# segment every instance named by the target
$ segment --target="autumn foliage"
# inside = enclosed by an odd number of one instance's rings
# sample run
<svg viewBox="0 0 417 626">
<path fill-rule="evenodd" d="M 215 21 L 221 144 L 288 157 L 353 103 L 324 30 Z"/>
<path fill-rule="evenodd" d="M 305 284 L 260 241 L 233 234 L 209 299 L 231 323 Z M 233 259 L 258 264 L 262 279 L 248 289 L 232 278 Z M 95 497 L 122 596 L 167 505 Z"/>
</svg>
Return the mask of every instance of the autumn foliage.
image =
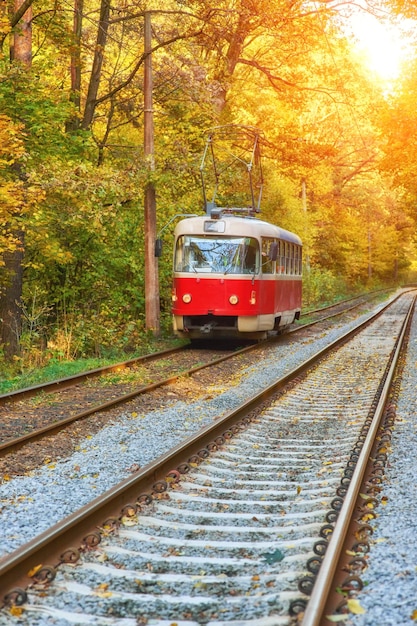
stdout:
<svg viewBox="0 0 417 626">
<path fill-rule="evenodd" d="M 9 48 L 21 25 L 20 10 L 0 12 L 0 224 L 0 312 L 7 310 L 8 256 L 24 249 L 18 334 L 20 357 L 37 352 L 40 361 L 50 355 L 68 358 L 133 349 L 144 335 L 144 254 L 143 191 L 151 175 L 157 194 L 157 220 L 166 246 L 159 262 L 163 327 L 170 332 L 170 250 L 175 215 L 202 211 L 199 166 L 208 130 L 217 125 L 238 124 L 260 127 L 265 137 L 263 148 L 265 186 L 261 216 L 298 233 L 304 241 L 306 299 L 319 300 L 333 293 L 412 280 L 415 264 L 416 178 L 414 174 L 416 142 L 415 78 L 417 61 L 411 59 L 408 75 L 389 92 L 368 70 L 343 29 L 343 17 L 331 3 L 278 0 L 159 1 L 111 4 L 106 0 L 64 6 L 47 0 L 31 9 L 31 65 L 20 62 Z M 150 175 L 144 155 L 143 28 L 145 9 L 151 12 L 153 34 L 155 169 Z M 228 182 L 231 193 L 245 195 L 244 184 L 238 175 L 231 174 Z M 386 2 L 387 10 L 402 10 L 395 2 Z"/>
</svg>

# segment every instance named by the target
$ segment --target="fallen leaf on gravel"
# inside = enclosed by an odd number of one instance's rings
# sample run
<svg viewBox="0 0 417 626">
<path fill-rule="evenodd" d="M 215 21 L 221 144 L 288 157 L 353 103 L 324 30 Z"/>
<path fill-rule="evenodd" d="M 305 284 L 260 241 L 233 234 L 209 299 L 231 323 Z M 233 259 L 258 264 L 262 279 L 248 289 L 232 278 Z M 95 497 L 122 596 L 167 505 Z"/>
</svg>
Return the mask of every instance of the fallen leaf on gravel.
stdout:
<svg viewBox="0 0 417 626">
<path fill-rule="evenodd" d="M 349 611 L 353 614 L 358 615 L 366 613 L 366 610 L 361 606 L 359 601 L 356 599 L 349 599 L 347 600 L 347 604 Z"/>
<path fill-rule="evenodd" d="M 113 594 L 112 592 L 108 591 L 108 586 L 110 586 L 106 583 L 102 583 L 95 589 L 93 593 L 98 596 L 102 598 L 107 598 L 112 596 Z"/>
<path fill-rule="evenodd" d="M 140 467 L 140 465 L 136 463 L 134 463 L 126 470 L 133 473 L 139 471 Z"/>
<path fill-rule="evenodd" d="M 284 554 L 278 549 L 277 548 L 274 552 L 270 553 L 265 553 L 261 555 L 268 564 L 273 564 L 273 563 L 282 561 L 284 558 Z"/>
<path fill-rule="evenodd" d="M 12 616 L 19 617 L 23 614 L 23 608 L 18 606 L 14 606 L 10 607 L 9 611 Z"/>
<path fill-rule="evenodd" d="M 410 617 L 413 621 L 417 621 L 417 608 L 416 611 L 415 609 Z"/>
</svg>

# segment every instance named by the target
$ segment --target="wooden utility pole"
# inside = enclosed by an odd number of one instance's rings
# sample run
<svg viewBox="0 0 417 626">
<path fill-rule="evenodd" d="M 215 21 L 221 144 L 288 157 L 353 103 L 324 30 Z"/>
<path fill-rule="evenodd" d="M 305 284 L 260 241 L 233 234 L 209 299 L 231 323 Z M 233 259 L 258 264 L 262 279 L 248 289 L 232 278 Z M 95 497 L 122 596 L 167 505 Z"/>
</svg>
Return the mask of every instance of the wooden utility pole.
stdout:
<svg viewBox="0 0 417 626">
<path fill-rule="evenodd" d="M 151 177 L 155 169 L 154 153 L 153 99 L 152 94 L 153 89 L 151 43 L 152 37 L 150 12 L 145 12 L 144 39 L 145 62 L 144 67 L 144 152 L 146 164 L 148 171 L 148 181 L 145 188 L 144 209 L 145 231 L 145 315 L 146 329 L 152 331 L 154 335 L 158 335 L 160 330 L 159 307 L 159 290 L 158 261 L 155 255 L 156 225 L 156 198 L 155 187 Z"/>
</svg>

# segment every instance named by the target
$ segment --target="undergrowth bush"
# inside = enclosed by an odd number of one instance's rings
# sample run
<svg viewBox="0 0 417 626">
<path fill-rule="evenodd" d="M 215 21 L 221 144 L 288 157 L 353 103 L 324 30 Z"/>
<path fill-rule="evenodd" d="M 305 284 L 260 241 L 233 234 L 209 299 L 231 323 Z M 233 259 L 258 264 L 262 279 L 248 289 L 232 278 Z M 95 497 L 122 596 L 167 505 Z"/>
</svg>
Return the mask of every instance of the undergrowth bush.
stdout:
<svg viewBox="0 0 417 626">
<path fill-rule="evenodd" d="M 343 277 L 335 276 L 333 272 L 329 270 L 317 269 L 311 269 L 308 273 L 304 273 L 303 278 L 303 307 L 308 307 L 324 305 L 332 302 L 337 299 L 341 299 L 352 292 Z"/>
</svg>

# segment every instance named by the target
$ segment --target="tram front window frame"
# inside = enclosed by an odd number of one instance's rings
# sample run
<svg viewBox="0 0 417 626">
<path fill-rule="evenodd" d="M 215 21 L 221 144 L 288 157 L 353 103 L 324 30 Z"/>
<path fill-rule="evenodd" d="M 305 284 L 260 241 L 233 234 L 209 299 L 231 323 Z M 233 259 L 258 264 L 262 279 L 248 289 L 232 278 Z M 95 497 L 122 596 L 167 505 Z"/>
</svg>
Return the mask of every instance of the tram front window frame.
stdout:
<svg viewBox="0 0 417 626">
<path fill-rule="evenodd" d="M 210 235 L 180 235 L 176 244 L 174 262 L 174 271 L 179 272 L 197 273 L 204 272 L 219 274 L 250 274 L 257 275 L 260 271 L 260 248 L 258 240 L 254 237 L 234 236 L 223 237 Z"/>
</svg>

